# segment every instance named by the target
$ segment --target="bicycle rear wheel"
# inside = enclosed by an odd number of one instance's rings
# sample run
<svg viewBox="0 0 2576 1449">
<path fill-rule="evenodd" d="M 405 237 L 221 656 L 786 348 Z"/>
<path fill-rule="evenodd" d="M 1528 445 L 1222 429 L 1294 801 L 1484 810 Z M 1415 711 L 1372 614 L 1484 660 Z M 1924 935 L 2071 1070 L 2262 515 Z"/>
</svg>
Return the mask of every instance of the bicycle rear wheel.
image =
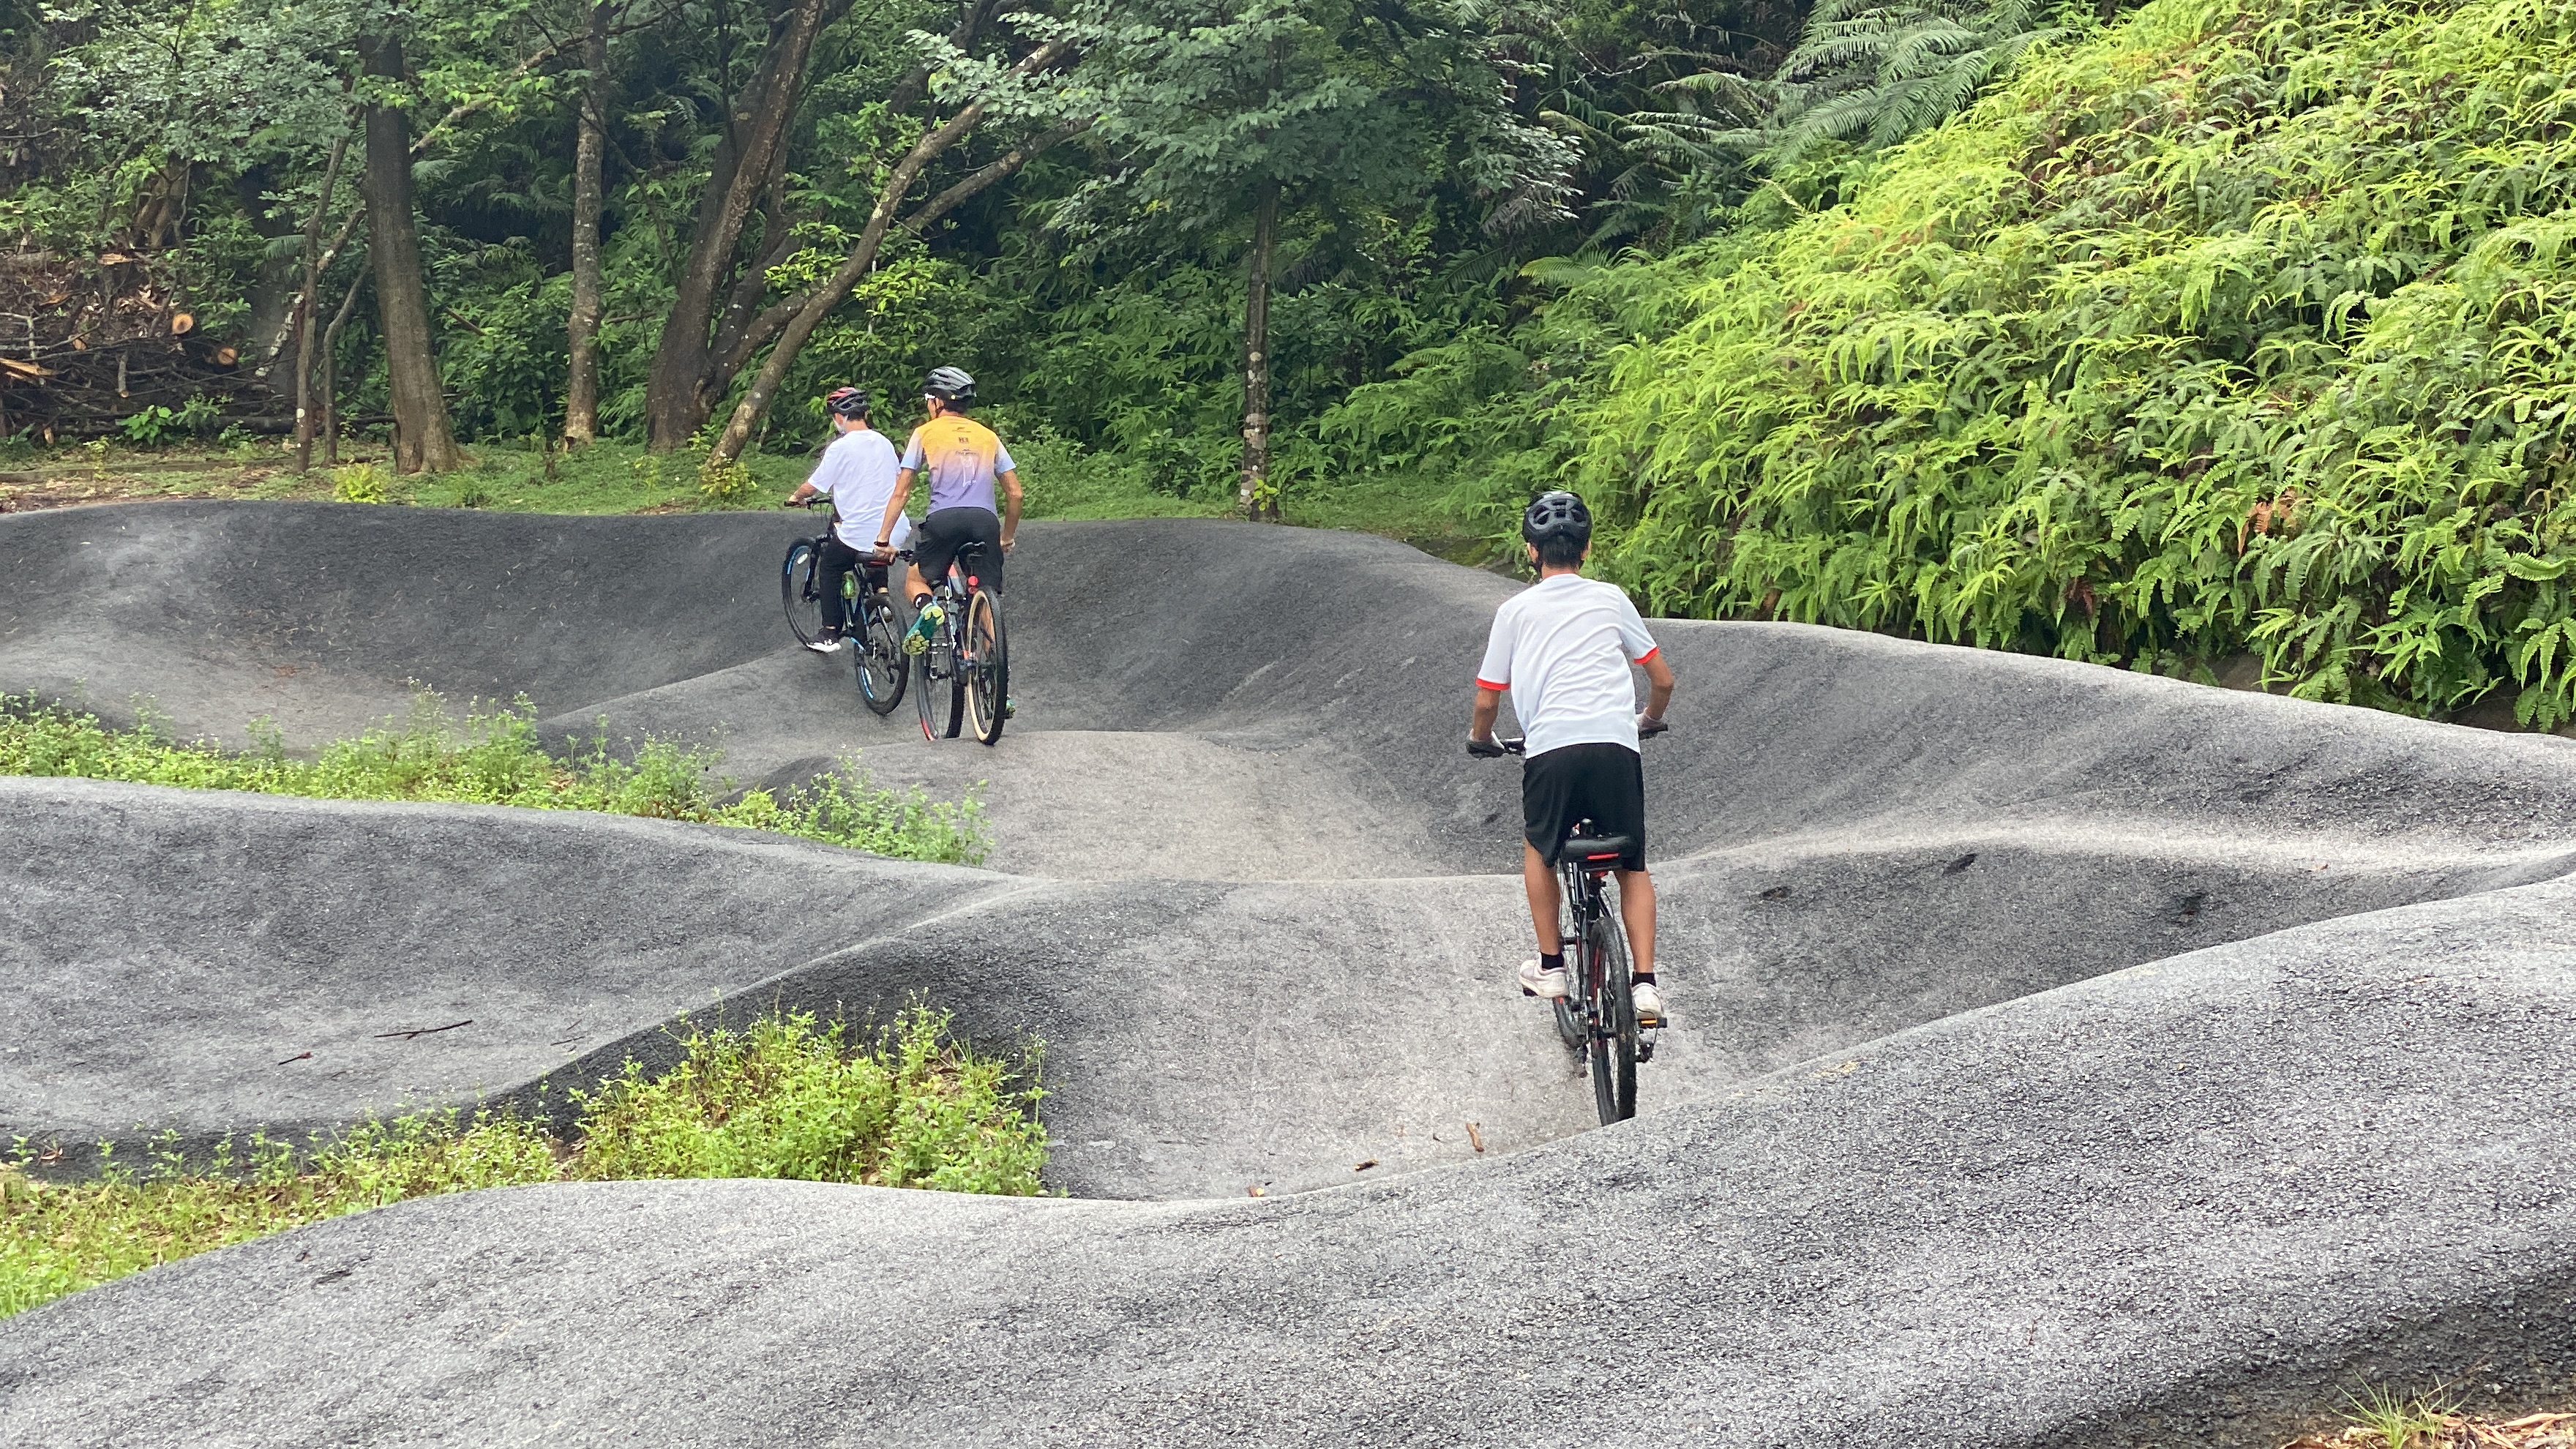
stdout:
<svg viewBox="0 0 2576 1449">
<path fill-rule="evenodd" d="M 960 734 L 965 714 L 965 684 L 956 666 L 955 643 L 957 632 L 953 619 L 947 619 L 934 630 L 928 647 L 912 658 L 912 685 L 925 739 L 955 738 Z M 957 605 L 953 598 L 942 597 L 939 603 L 952 614 Z"/>
<path fill-rule="evenodd" d="M 900 650 L 901 625 L 896 621 L 893 601 L 884 589 L 864 592 L 854 602 L 864 623 L 850 641 L 858 689 L 866 706 L 876 715 L 885 716 L 899 706 L 912 671 Z"/>
<path fill-rule="evenodd" d="M 1639 1031 L 1633 1001 L 1629 952 L 1619 917 L 1609 901 L 1601 900 L 1584 942 L 1584 981 L 1593 998 L 1594 1020 L 1588 1059 L 1600 1121 L 1605 1125 L 1630 1118 L 1636 1110 Z"/>
<path fill-rule="evenodd" d="M 1589 1036 L 1580 1003 L 1582 987 L 1579 979 L 1566 994 L 1556 998 L 1554 1013 L 1561 1040 L 1568 1050 L 1579 1055 L 1585 1052 Z M 1579 910 L 1584 884 L 1580 871 L 1568 867 L 1559 869 L 1563 902 Z M 1568 938 L 1561 931 L 1559 937 L 1561 953 Z"/>
<path fill-rule="evenodd" d="M 959 671 L 964 684 L 968 715 L 977 738 L 988 747 L 996 743 L 1003 730 L 1009 706 L 1007 640 L 997 596 L 987 589 L 977 588 L 969 600 L 964 632 L 964 655 Z"/>
<path fill-rule="evenodd" d="M 791 546 L 782 565 L 781 583 L 782 601 L 790 628 L 800 644 L 810 644 L 820 637 L 823 626 L 823 608 L 818 579 L 819 557 L 811 539 L 800 539 Z"/>
</svg>

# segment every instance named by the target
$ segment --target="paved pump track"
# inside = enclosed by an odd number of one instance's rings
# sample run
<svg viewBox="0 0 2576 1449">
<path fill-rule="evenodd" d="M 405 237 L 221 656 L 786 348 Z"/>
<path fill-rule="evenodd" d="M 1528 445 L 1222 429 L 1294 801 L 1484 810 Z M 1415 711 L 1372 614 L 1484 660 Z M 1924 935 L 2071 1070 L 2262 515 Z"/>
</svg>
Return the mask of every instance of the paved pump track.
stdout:
<svg viewBox="0 0 2576 1449">
<path fill-rule="evenodd" d="M 1593 1129 L 1589 1088 L 1507 974 L 1521 953 L 1511 771 L 1459 749 L 1476 647 L 1509 583 L 1370 538 L 1201 522 L 1030 525 L 1013 566 L 1015 724 L 993 751 L 862 712 L 845 665 L 781 647 L 776 561 L 802 517 L 551 518 L 326 506 L 170 504 L 0 519 L 0 683 L 123 713 L 142 694 L 184 730 L 233 737 L 256 715 L 309 744 L 406 709 L 414 680 L 457 699 L 527 694 L 556 735 L 720 737 L 741 781 L 795 779 L 854 749 L 883 782 L 986 788 L 996 846 L 985 870 L 926 867 L 715 827 L 501 809 L 318 802 L 49 780 L 0 780 L 0 1133 L 75 1141 L 322 1127 L 398 1105 L 515 1096 L 656 1048 L 673 1014 L 785 1004 L 883 1013 L 922 992 L 991 1043 L 1044 1038 L 1058 1200 L 1005 1200 L 762 1181 L 545 1186 L 422 1200 L 149 1271 L 0 1323 L 0 1440 L 12 1443 L 1085 1443 L 1950 1445 L 2259 1444 L 2355 1384 L 2456 1381 L 2472 1396 L 2565 1394 L 2576 1323 L 2576 747 L 2036 660 L 1787 625 L 1660 623 L 1683 692 L 1647 763 L 1675 1014 L 1633 1123 Z"/>
</svg>

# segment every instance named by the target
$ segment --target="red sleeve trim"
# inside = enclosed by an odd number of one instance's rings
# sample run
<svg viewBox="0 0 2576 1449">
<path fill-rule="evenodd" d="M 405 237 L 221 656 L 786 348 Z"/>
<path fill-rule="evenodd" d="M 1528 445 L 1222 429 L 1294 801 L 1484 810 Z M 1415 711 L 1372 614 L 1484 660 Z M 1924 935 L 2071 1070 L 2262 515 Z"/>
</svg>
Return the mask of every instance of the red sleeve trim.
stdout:
<svg viewBox="0 0 2576 1449">
<path fill-rule="evenodd" d="M 1486 680 L 1479 676 L 1476 681 L 1479 688 L 1499 692 L 1505 692 L 1509 687 L 1507 683 L 1498 683 Z"/>
<path fill-rule="evenodd" d="M 1639 657 L 1631 662 L 1640 665 L 1657 656 L 1660 652 L 1660 647 L 1651 648 L 1645 655 Z"/>
</svg>

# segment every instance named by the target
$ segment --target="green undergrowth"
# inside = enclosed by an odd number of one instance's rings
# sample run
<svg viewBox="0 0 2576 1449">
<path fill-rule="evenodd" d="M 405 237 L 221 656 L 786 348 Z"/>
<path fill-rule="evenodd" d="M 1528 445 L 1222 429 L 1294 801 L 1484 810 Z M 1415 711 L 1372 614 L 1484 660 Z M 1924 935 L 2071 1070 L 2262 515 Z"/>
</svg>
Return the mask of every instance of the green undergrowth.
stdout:
<svg viewBox="0 0 2576 1449">
<path fill-rule="evenodd" d="M 679 1065 L 657 1079 L 635 1063 L 578 1094 L 578 1127 L 567 1141 L 507 1111 L 435 1109 L 377 1121 L 299 1147 L 257 1135 L 194 1165 L 170 1150 L 138 1169 L 113 1160 L 92 1180 L 56 1184 L 27 1174 L 32 1155 L 22 1141 L 16 1166 L 0 1167 L 0 1317 L 135 1271 L 291 1227 L 424 1196 L 535 1183 L 697 1178 L 773 1178 L 1006 1195 L 1036 1195 L 1047 1150 L 1035 1042 L 1019 1064 L 976 1053 L 954 1036 L 948 1015 L 917 1006 L 874 1033 L 799 1014 L 769 1014 L 738 1030 L 681 1023 Z"/>
<path fill-rule="evenodd" d="M 254 725 L 254 749 L 234 752 L 203 741 L 181 741 L 149 714 L 132 728 L 109 727 L 92 714 L 0 694 L 0 774 L 82 778 L 335 799 L 428 801 L 593 811 L 769 830 L 904 859 L 961 864 L 979 863 L 986 849 L 981 801 L 973 792 L 957 802 L 931 801 L 918 786 L 905 793 L 876 787 L 854 758 L 800 786 L 737 792 L 715 771 L 722 753 L 649 738 L 626 758 L 611 753 L 603 736 L 569 758 L 550 755 L 539 742 L 533 707 L 523 698 L 510 707 L 470 711 L 460 726 L 437 696 L 423 692 L 408 720 L 323 746 L 311 759 L 290 756 L 274 728 Z"/>
<path fill-rule="evenodd" d="M 2156 0 L 2099 39 L 2040 56 L 1962 119 L 1839 176 L 1840 201 L 1789 177 L 1765 202 L 1788 220 L 1698 253 L 1684 320 L 1660 338 L 1620 348 L 1557 418 L 1562 477 L 1590 491 L 1617 530 L 1604 562 L 1659 612 L 1822 622 L 2190 675 L 2240 650 L 2261 655 L 2269 681 L 2307 697 L 2442 714 L 2501 693 L 2524 724 L 2547 729 L 2576 713 L 2576 93 L 2576 10 L 2538 0 Z"/>
</svg>

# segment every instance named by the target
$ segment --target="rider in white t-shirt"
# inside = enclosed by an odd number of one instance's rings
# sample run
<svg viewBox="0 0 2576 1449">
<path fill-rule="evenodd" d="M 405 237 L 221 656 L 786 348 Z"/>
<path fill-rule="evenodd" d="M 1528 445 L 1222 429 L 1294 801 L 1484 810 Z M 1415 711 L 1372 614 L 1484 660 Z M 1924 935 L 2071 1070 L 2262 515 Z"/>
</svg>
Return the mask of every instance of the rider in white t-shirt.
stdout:
<svg viewBox="0 0 2576 1449">
<path fill-rule="evenodd" d="M 849 625 L 844 610 L 843 582 L 854 569 L 864 569 L 863 586 L 882 589 L 886 582 L 886 564 L 870 558 L 875 530 L 893 495 L 900 460 L 890 440 L 870 427 L 869 397 L 856 387 L 842 387 L 825 400 L 836 432 L 810 476 L 787 501 L 798 504 L 823 493 L 832 497 L 834 522 L 819 564 L 824 612 L 822 633 L 806 647 L 822 653 L 836 652 Z M 897 550 L 907 545 L 912 531 L 910 520 L 897 512 L 892 539 Z"/>
<path fill-rule="evenodd" d="M 1506 689 L 1524 733 L 1524 879 L 1541 958 L 1523 963 L 1518 976 L 1525 991 L 1543 997 L 1563 997 L 1571 986 L 1559 939 L 1561 891 L 1554 868 L 1558 851 L 1574 823 L 1590 818 L 1604 835 L 1627 836 L 1635 845 L 1617 871 L 1619 906 L 1632 954 L 1633 996 L 1640 1025 L 1660 1025 L 1666 1016 L 1655 975 L 1655 898 L 1645 859 L 1645 819 L 1639 736 L 1661 731 L 1675 679 L 1630 599 L 1615 585 L 1581 577 L 1591 538 L 1589 511 L 1574 493 L 1559 491 L 1542 495 L 1525 511 L 1523 535 L 1540 581 L 1499 606 L 1478 675 L 1469 746 L 1475 754 L 1501 753 L 1491 733 Z M 1638 714 L 1630 665 L 1644 668 L 1651 691 L 1645 712 Z"/>
</svg>

